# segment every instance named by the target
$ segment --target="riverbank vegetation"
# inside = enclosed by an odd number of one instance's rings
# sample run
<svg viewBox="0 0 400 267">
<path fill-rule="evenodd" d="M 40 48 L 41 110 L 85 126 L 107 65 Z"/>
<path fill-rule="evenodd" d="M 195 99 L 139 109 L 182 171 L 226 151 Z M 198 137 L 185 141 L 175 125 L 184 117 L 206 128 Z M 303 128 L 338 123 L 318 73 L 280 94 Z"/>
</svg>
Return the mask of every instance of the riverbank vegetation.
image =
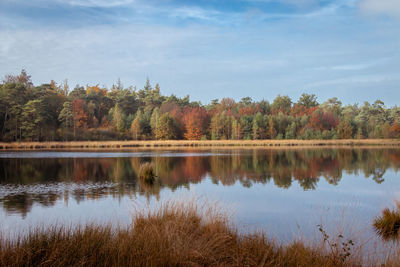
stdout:
<svg viewBox="0 0 400 267">
<path fill-rule="evenodd" d="M 178 204 L 169 202 L 155 211 L 137 212 L 130 227 L 115 228 L 108 226 L 91 225 L 83 227 L 56 227 L 34 231 L 25 236 L 12 241 L 3 238 L 0 243 L 0 265 L 5 266 L 183 266 L 340 266 L 375 266 L 379 262 L 370 257 L 368 261 L 363 260 L 357 247 L 351 240 L 341 243 L 331 239 L 321 227 L 324 234 L 321 242 L 315 245 L 307 244 L 300 241 L 293 242 L 286 245 L 281 245 L 268 238 L 267 234 L 260 232 L 242 234 L 233 226 L 226 215 L 207 206 L 199 207 L 191 202 L 184 204 Z M 387 259 L 384 266 L 395 266 L 396 261 Z"/>
<path fill-rule="evenodd" d="M 288 96 L 277 96 L 271 103 L 265 100 L 253 101 L 250 97 L 246 97 L 237 102 L 230 98 L 217 99 L 206 105 L 190 100 L 189 96 L 180 99 L 174 95 L 166 96 L 162 95 L 158 83 L 153 87 L 149 80 L 141 90 L 133 86 L 124 87 L 120 81 L 110 88 L 104 88 L 98 85 L 75 86 L 71 91 L 67 81 L 59 84 L 53 81 L 37 86 L 33 85 L 29 76 L 24 70 L 18 75 L 7 75 L 0 85 L 0 141 L 8 142 L 13 141 L 129 140 L 257 140 L 328 139 L 400 138 L 400 108 L 396 106 L 387 109 L 382 101 L 378 100 L 371 104 L 367 102 L 361 105 L 343 105 L 336 97 L 319 104 L 314 94 L 304 94 L 295 102 Z"/>
</svg>

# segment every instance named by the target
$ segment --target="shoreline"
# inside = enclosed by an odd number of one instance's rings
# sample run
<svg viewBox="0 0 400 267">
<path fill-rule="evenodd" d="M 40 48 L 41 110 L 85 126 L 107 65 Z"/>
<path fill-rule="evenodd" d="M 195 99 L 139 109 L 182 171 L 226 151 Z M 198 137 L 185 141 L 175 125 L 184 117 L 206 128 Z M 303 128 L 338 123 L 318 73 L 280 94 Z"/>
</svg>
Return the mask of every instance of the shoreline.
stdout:
<svg viewBox="0 0 400 267">
<path fill-rule="evenodd" d="M 229 148 L 252 147 L 256 148 L 299 147 L 373 147 L 400 148 L 400 139 L 344 139 L 340 140 L 208 140 L 202 141 L 198 140 L 194 141 L 190 140 L 173 140 L 161 141 L 157 140 L 135 141 L 74 141 L 66 142 L 62 141 L 50 142 L 0 142 L 0 151 L 19 150 L 46 150 L 69 149 L 96 149 L 100 150 L 115 149 L 150 148 Z"/>
</svg>

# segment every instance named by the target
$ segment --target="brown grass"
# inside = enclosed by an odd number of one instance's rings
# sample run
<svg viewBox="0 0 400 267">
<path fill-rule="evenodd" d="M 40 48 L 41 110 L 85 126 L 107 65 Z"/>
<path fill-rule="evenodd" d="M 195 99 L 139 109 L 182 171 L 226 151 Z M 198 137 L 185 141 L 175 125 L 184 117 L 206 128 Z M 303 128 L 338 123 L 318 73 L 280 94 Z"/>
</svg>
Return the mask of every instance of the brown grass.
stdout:
<svg viewBox="0 0 400 267">
<path fill-rule="evenodd" d="M 148 184 L 152 185 L 154 182 L 155 177 L 154 168 L 152 164 L 148 162 L 141 164 L 139 170 L 139 179 Z"/>
<path fill-rule="evenodd" d="M 399 203 L 398 201 L 396 210 L 390 210 L 389 208 L 385 208 L 382 212 L 382 216 L 377 216 L 374 220 L 373 226 L 377 234 L 383 238 L 385 240 L 391 240 L 396 241 L 400 240 L 400 201 Z"/>
<path fill-rule="evenodd" d="M 206 207 L 200 208 L 191 202 L 187 204 L 178 204 L 169 202 L 157 210 L 137 213 L 130 227 L 116 229 L 109 226 L 90 225 L 83 227 L 68 228 L 64 227 L 56 227 L 38 230 L 16 240 L 1 240 L 0 245 L 0 266 L 7 266 L 323 266 L 362 266 L 361 259 L 352 255 L 343 259 L 336 250 L 327 249 L 323 245 L 311 247 L 301 242 L 294 242 L 285 246 L 279 245 L 268 239 L 264 233 L 240 234 L 230 223 L 226 216 L 215 209 Z"/>
<path fill-rule="evenodd" d="M 56 149 L 109 149 L 134 148 L 181 147 L 291 147 L 295 146 L 306 147 L 333 146 L 375 146 L 396 147 L 400 146 L 400 139 L 350 139 L 348 140 L 215 140 L 195 141 L 185 140 L 151 141 L 84 141 L 62 142 L 22 142 L 0 143 L 0 150 L 37 150 L 43 149 L 47 150 Z"/>
</svg>

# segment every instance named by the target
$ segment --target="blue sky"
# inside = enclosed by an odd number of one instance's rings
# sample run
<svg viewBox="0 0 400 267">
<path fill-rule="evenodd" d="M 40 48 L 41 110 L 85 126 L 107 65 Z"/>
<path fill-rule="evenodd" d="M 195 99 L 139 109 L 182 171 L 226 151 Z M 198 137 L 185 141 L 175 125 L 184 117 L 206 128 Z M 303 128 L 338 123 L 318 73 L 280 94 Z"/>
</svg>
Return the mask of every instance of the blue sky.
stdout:
<svg viewBox="0 0 400 267">
<path fill-rule="evenodd" d="M 331 97 L 338 97 L 345 103 L 360 103 L 381 99 L 389 106 L 398 104 L 400 99 L 400 1 L 395 0 L 184 0 L 0 0 L 0 76 L 19 72 L 23 67 L 31 74 L 35 84 L 45 83 L 52 79 L 58 82 L 68 79 L 70 86 L 92 84 L 99 84 L 109 87 L 120 78 L 124 85 L 136 85 L 140 89 L 148 76 L 153 83 L 159 82 L 163 94 L 190 95 L 192 99 L 207 103 L 214 98 L 232 97 L 237 100 L 248 95 L 257 100 L 263 99 L 272 100 L 277 94 L 288 95 L 295 101 L 304 92 L 317 94 L 321 102 Z"/>
</svg>

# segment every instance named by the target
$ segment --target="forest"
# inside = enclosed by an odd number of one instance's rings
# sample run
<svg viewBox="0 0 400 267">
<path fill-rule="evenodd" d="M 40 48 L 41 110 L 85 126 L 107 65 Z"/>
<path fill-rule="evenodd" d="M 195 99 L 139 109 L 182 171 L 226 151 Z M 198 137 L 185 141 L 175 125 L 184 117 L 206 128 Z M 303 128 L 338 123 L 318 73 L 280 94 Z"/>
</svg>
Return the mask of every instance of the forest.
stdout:
<svg viewBox="0 0 400 267">
<path fill-rule="evenodd" d="M 351 139 L 400 138 L 400 106 L 386 107 L 383 101 L 377 100 L 373 103 L 366 102 L 362 104 L 343 105 L 339 99 L 333 97 L 322 103 L 317 102 L 317 96 L 313 94 L 304 94 L 295 102 L 288 96 L 279 95 L 271 102 L 266 100 L 254 101 L 249 97 L 243 98 L 238 102 L 230 98 L 216 99 L 205 105 L 199 102 L 190 100 L 189 96 L 181 98 L 174 95 L 166 96 L 162 95 L 158 83 L 153 87 L 148 79 L 143 88 L 138 89 L 134 86 L 124 87 L 120 81 L 108 88 L 97 85 L 76 86 L 71 91 L 67 80 L 59 84 L 52 80 L 47 84 L 35 86 L 27 72 L 23 69 L 19 75 L 6 75 L 0 85 L 0 141 L 8 142 L 17 141 L 130 140 L 230 140 L 289 139 Z"/>
</svg>

